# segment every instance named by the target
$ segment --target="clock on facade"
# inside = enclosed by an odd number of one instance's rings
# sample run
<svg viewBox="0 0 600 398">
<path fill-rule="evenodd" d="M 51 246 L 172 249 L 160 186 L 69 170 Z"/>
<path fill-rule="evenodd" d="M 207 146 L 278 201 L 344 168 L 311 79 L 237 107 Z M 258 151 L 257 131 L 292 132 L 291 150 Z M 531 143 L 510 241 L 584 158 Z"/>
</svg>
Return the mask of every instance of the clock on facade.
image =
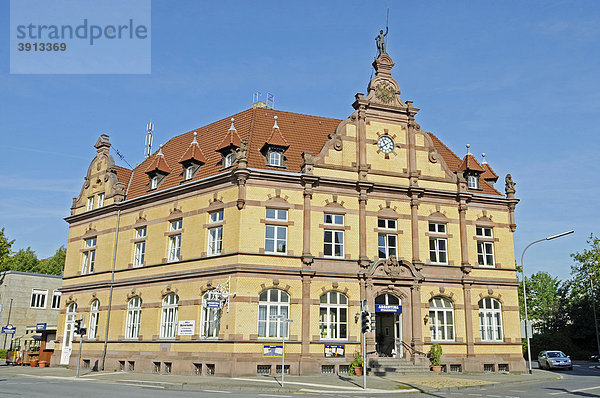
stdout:
<svg viewBox="0 0 600 398">
<path fill-rule="evenodd" d="M 390 153 L 393 151 L 394 147 L 394 142 L 391 137 L 387 136 L 381 136 L 378 141 L 378 145 L 381 151 L 385 153 Z"/>
</svg>

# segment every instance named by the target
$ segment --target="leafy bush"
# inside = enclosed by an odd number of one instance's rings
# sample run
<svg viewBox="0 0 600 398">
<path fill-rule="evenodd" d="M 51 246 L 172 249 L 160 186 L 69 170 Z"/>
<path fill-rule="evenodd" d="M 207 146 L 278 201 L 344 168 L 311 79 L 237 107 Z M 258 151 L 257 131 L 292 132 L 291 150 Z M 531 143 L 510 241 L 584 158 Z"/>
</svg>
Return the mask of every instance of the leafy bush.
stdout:
<svg viewBox="0 0 600 398">
<path fill-rule="evenodd" d="M 363 367 L 363 360 L 361 354 L 358 352 L 356 352 L 353 360 L 350 365 L 349 374 L 350 375 L 355 375 L 354 367 Z"/>
<path fill-rule="evenodd" d="M 429 353 L 430 359 L 432 366 L 440 366 L 440 362 L 442 354 L 442 348 L 440 344 L 436 343 L 434 343 L 431 347 Z"/>
</svg>

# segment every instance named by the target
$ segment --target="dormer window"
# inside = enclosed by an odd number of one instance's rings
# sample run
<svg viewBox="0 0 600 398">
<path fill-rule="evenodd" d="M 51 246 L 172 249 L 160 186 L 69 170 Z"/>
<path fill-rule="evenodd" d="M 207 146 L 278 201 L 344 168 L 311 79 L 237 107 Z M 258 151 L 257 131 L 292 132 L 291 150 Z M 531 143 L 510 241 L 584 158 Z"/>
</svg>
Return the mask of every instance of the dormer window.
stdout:
<svg viewBox="0 0 600 398">
<path fill-rule="evenodd" d="M 150 189 L 156 189 L 158 185 L 158 176 L 154 175 L 155 176 L 150 177 Z"/>
<path fill-rule="evenodd" d="M 232 166 L 234 162 L 234 158 L 233 153 L 227 153 L 229 154 L 225 155 L 223 162 L 223 168 L 228 168 Z"/>
<path fill-rule="evenodd" d="M 185 180 L 189 180 L 192 179 L 194 172 L 194 167 L 192 166 L 188 166 L 185 170 Z"/>
<path fill-rule="evenodd" d="M 274 151 L 269 152 L 269 165 L 278 167 L 282 166 L 282 153 Z"/>
<path fill-rule="evenodd" d="M 480 189 L 479 178 L 479 176 L 477 175 L 468 175 L 468 188 L 471 189 Z"/>
</svg>

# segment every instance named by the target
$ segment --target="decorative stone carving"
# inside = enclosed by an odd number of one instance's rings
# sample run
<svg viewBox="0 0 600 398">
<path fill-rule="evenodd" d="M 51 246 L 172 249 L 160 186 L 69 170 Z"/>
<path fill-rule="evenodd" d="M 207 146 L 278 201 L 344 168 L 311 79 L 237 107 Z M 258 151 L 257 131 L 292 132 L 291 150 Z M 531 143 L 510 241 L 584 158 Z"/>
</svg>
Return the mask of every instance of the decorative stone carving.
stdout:
<svg viewBox="0 0 600 398">
<path fill-rule="evenodd" d="M 330 134 L 329 133 L 328 138 L 333 141 L 333 146 L 336 151 L 341 151 L 343 147 L 343 143 L 340 135 L 338 134 Z"/>
<path fill-rule="evenodd" d="M 314 166 L 315 163 L 314 158 L 312 153 L 308 152 L 303 152 L 302 155 L 302 163 L 301 167 L 302 173 L 309 174 L 313 174 Z"/>
<path fill-rule="evenodd" d="M 516 193 L 515 187 L 516 183 L 512 180 L 512 178 L 511 174 L 507 174 L 505 180 L 505 190 L 507 197 L 512 198 L 513 198 L 515 193 Z"/>
<path fill-rule="evenodd" d="M 392 104 L 394 100 L 395 90 L 393 86 L 386 80 L 382 80 L 375 88 L 375 97 L 383 103 L 386 104 Z"/>
</svg>

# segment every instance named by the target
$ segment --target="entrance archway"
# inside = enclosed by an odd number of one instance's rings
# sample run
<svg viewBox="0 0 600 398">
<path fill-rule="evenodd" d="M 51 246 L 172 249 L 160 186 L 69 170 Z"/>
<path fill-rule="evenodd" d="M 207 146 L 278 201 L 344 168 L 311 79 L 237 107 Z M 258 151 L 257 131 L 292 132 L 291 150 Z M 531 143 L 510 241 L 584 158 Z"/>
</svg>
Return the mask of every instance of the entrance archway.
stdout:
<svg viewBox="0 0 600 398">
<path fill-rule="evenodd" d="M 378 356 L 396 357 L 399 358 L 403 356 L 402 335 L 402 310 L 401 299 L 394 295 L 389 293 L 379 294 L 375 299 L 376 341 L 376 349 Z"/>
</svg>

